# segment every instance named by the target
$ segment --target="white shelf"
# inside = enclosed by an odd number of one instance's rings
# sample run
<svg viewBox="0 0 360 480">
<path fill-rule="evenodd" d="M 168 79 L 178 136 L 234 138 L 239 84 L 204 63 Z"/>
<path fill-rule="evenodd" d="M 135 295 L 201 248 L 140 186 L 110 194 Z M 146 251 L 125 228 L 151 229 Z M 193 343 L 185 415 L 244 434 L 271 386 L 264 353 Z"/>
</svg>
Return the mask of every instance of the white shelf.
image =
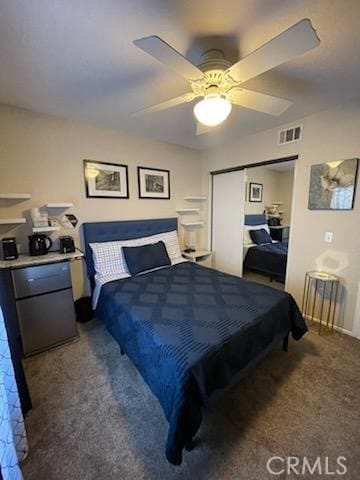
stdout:
<svg viewBox="0 0 360 480">
<path fill-rule="evenodd" d="M 182 222 L 181 225 L 182 226 L 186 228 L 187 226 L 188 228 L 195 227 L 202 227 L 204 226 L 204 222 L 202 221 L 199 221 L 195 222 Z"/>
<path fill-rule="evenodd" d="M 178 209 L 175 211 L 181 215 L 184 214 L 196 214 L 200 212 L 200 209 L 198 208 L 185 208 L 181 209 Z"/>
<path fill-rule="evenodd" d="M 207 200 L 207 197 L 205 196 L 188 196 L 183 198 L 185 199 L 183 200 L 190 201 L 203 201 Z"/>
<path fill-rule="evenodd" d="M 45 227 L 33 227 L 32 229 L 33 233 L 41 233 L 52 232 L 60 230 L 60 226 L 52 227 L 54 226 L 49 226 Z"/>
<path fill-rule="evenodd" d="M 27 193 L 0 193 L 0 199 L 19 200 L 26 200 L 31 199 L 31 195 Z"/>
<path fill-rule="evenodd" d="M 195 252 L 188 252 L 182 251 L 182 256 L 186 258 L 196 259 L 196 258 L 208 256 L 212 255 L 212 251 L 200 249 L 198 250 L 193 251 Z"/>
<path fill-rule="evenodd" d="M 73 207 L 73 203 L 69 202 L 55 202 L 51 203 L 47 203 L 45 206 L 48 208 L 51 208 L 56 209 L 56 208 L 60 209 L 65 209 Z"/>
<path fill-rule="evenodd" d="M 26 223 L 26 219 L 24 218 L 7 218 L 3 219 L 0 219 L 0 225 L 9 225 L 22 224 Z"/>
</svg>

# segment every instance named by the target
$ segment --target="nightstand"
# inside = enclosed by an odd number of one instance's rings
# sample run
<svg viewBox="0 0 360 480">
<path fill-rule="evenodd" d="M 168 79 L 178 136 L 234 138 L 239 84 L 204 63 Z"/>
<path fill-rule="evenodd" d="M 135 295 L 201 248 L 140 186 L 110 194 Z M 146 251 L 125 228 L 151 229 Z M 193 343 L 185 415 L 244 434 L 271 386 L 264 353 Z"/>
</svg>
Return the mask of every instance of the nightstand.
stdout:
<svg viewBox="0 0 360 480">
<path fill-rule="evenodd" d="M 290 228 L 289 226 L 270 226 L 270 234 L 273 240 L 276 240 L 281 242 L 288 241 Z"/>
<path fill-rule="evenodd" d="M 194 263 L 198 263 L 206 267 L 211 267 L 212 265 L 212 252 L 207 250 L 196 250 L 196 251 L 188 253 L 184 252 L 182 252 L 182 256 L 188 260 L 194 262 Z"/>
</svg>

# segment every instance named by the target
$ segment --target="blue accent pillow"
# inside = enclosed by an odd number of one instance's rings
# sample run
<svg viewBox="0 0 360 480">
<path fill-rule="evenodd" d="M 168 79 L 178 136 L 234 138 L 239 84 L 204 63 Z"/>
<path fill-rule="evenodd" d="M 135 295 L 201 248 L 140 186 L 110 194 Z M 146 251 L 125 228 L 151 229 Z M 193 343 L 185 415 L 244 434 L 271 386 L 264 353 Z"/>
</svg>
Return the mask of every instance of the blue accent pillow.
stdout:
<svg viewBox="0 0 360 480">
<path fill-rule="evenodd" d="M 258 229 L 256 230 L 250 230 L 249 233 L 252 240 L 252 241 L 258 245 L 263 244 L 267 244 L 272 243 L 272 241 L 271 237 L 268 232 L 264 229 Z"/>
<path fill-rule="evenodd" d="M 130 274 L 133 275 L 159 267 L 171 265 L 171 262 L 167 252 L 166 247 L 163 241 L 160 241 L 156 243 L 141 246 L 129 247 L 122 247 L 126 263 Z"/>
</svg>

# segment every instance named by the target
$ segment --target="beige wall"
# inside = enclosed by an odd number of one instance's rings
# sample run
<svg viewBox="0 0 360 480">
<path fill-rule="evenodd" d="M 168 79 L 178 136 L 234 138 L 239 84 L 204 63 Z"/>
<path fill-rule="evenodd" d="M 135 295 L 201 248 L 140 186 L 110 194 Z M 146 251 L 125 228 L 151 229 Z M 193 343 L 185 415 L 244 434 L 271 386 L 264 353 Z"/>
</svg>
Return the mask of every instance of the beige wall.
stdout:
<svg viewBox="0 0 360 480">
<path fill-rule="evenodd" d="M 264 167 L 256 167 L 252 169 L 248 169 L 246 173 L 247 181 L 245 209 L 245 214 L 262 214 L 264 210 L 265 206 L 270 206 L 273 200 L 278 200 L 277 195 L 278 177 L 279 177 L 278 173 Z M 250 202 L 249 197 L 250 183 L 259 183 L 263 185 L 263 197 L 262 202 Z"/>
<path fill-rule="evenodd" d="M 185 148 L 139 138 L 113 131 L 8 107 L 0 106 L 0 192 L 28 192 L 32 194 L 32 200 L 12 205 L 0 200 L 0 217 L 16 217 L 26 215 L 30 207 L 43 205 L 48 202 L 57 202 L 66 201 L 73 202 L 74 206 L 69 212 L 73 212 L 78 218 L 80 224 L 87 221 L 97 221 L 169 217 L 176 216 L 176 208 L 184 205 L 183 196 L 188 195 L 196 195 L 200 194 L 201 165 L 198 152 Z M 83 174 L 83 159 L 91 159 L 126 164 L 129 168 L 130 200 L 110 199 L 86 199 Z M 137 177 L 137 165 L 170 169 L 171 200 L 138 200 Z M 81 265 L 77 263 L 73 268 L 75 295 L 77 297 L 83 294 L 85 284 Z M 23 251 L 27 250 L 27 236 L 30 232 L 30 224 L 8 232 L 5 236 L 16 235 Z M 59 234 L 72 234 L 79 246 L 79 227 L 74 232 L 63 231 Z"/>
<path fill-rule="evenodd" d="M 69 211 L 77 215 L 80 222 L 125 219 L 163 217 L 173 216 L 177 207 L 184 206 L 183 196 L 187 195 L 206 194 L 209 189 L 209 172 L 216 169 L 299 154 L 294 182 L 294 199 L 287 287 L 300 303 L 305 271 L 317 268 L 335 272 L 342 277 L 345 288 L 344 306 L 339 324 L 348 330 L 352 330 L 360 268 L 360 250 L 359 246 L 360 224 L 360 193 L 357 192 L 354 210 L 345 212 L 309 211 L 307 207 L 310 166 L 316 163 L 359 156 L 360 106 L 353 103 L 303 119 L 304 133 L 302 142 L 284 146 L 277 146 L 277 128 L 246 138 L 235 144 L 205 152 L 200 152 L 159 142 L 150 141 L 114 131 L 3 106 L 0 109 L 0 192 L 28 192 L 32 194 L 31 201 L 15 204 L 5 208 L 4 202 L 0 202 L 0 217 L 25 215 L 31 206 L 41 206 L 50 201 L 72 201 L 75 207 Z M 129 168 L 130 200 L 87 199 L 85 194 L 82 165 L 83 158 L 127 164 Z M 171 169 L 171 200 L 138 200 L 136 170 L 137 165 Z M 81 264 L 75 264 L 73 270 L 76 297 L 83 293 L 85 284 Z M 30 225 L 6 233 L 16 234 L 23 250 L 27 247 L 26 235 L 30 233 Z M 325 231 L 334 231 L 334 242 L 327 245 L 323 240 Z M 79 228 L 73 233 L 79 243 Z"/>
<path fill-rule="evenodd" d="M 279 201 L 284 202 L 280 209 L 280 210 L 284 212 L 283 219 L 283 224 L 286 225 L 290 223 L 290 218 L 292 198 L 292 189 L 293 171 L 281 172 L 275 171 L 268 167 L 263 166 L 247 169 L 246 173 L 247 179 L 247 185 L 245 209 L 245 214 L 262 214 L 266 206 L 271 206 L 273 201 Z M 263 185 L 263 202 L 249 202 L 249 193 L 250 183 L 259 183 Z"/>
<path fill-rule="evenodd" d="M 358 184 L 354 210 L 348 211 L 310 211 L 307 207 L 311 164 L 360 156 L 360 143 L 359 139 L 360 123 L 360 105 L 353 102 L 303 119 L 303 141 L 278 147 L 278 129 L 269 130 L 247 138 L 223 148 L 214 149 L 203 155 L 203 193 L 208 192 L 210 171 L 238 165 L 269 160 L 299 153 L 299 159 L 295 170 L 292 227 L 290 239 L 290 252 L 288 262 L 288 274 L 287 289 L 301 302 L 305 272 L 316 268 L 336 273 L 341 277 L 345 288 L 343 307 L 338 323 L 346 329 L 352 331 L 360 272 L 360 193 Z M 333 244 L 328 244 L 324 242 L 324 231 L 334 231 Z"/>
<path fill-rule="evenodd" d="M 284 203 L 281 209 L 284 213 L 283 214 L 283 225 L 290 225 L 291 219 L 292 200 L 293 192 L 294 170 L 284 172 L 279 172 L 279 178 L 278 189 L 279 195 L 276 200 L 280 200 Z"/>
</svg>

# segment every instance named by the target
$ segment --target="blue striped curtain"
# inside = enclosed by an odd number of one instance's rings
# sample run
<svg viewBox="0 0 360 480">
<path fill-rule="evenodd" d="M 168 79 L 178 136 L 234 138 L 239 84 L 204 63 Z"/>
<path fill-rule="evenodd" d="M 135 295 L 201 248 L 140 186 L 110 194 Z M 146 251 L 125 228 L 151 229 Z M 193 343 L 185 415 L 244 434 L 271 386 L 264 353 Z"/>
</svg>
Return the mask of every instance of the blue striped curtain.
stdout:
<svg viewBox="0 0 360 480">
<path fill-rule="evenodd" d="M 18 463 L 26 457 L 28 448 L 25 429 L 15 377 L 9 349 L 7 334 L 5 327 L 3 313 L 0 307 L 0 477 L 4 480 L 22 480 L 23 477 Z"/>
</svg>

